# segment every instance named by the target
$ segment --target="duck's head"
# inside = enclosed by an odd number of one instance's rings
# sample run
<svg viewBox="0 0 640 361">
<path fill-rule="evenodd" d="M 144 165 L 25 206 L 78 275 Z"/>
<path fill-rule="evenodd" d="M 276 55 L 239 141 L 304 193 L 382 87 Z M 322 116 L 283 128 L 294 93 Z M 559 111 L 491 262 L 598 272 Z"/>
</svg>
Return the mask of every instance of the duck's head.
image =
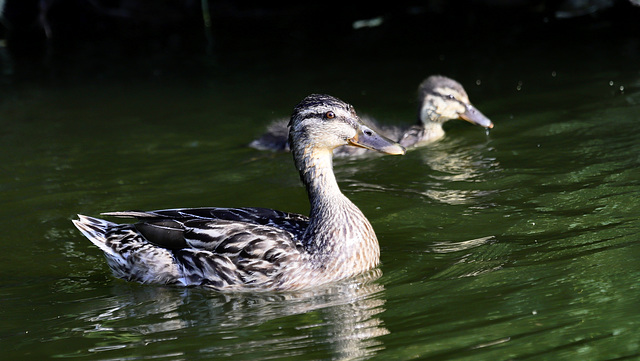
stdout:
<svg viewBox="0 0 640 361">
<path fill-rule="evenodd" d="M 427 77 L 420 85 L 418 91 L 418 96 L 420 104 L 419 116 L 421 122 L 425 125 L 432 122 L 443 123 L 452 119 L 463 119 L 473 124 L 488 128 L 493 128 L 493 123 L 484 115 L 470 103 L 468 96 L 461 84 L 450 78 L 438 75 Z"/>
<path fill-rule="evenodd" d="M 397 143 L 377 133 L 361 121 L 352 106 L 334 97 L 328 95 L 312 94 L 303 99 L 294 109 L 289 125 L 289 143 L 294 154 L 301 151 L 305 152 L 318 153 L 332 152 L 335 148 L 345 145 L 355 146 L 373 150 L 383 153 L 395 155 L 401 155 L 405 153 L 405 149 Z"/>
</svg>

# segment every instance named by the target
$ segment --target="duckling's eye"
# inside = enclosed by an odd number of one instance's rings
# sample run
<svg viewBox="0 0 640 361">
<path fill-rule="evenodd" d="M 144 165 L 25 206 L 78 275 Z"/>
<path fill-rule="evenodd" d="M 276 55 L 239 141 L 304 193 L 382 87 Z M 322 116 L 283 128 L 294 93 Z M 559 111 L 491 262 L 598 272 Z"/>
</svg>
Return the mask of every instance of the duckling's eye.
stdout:
<svg viewBox="0 0 640 361">
<path fill-rule="evenodd" d="M 454 100 L 455 98 L 452 94 L 448 94 L 446 97 L 451 100 Z"/>
</svg>

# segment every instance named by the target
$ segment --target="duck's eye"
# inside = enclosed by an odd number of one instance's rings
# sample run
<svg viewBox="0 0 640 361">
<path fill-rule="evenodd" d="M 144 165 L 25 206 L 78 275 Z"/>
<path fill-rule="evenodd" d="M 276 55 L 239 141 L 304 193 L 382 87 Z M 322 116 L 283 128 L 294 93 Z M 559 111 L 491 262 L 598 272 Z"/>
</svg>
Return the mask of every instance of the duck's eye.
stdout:
<svg viewBox="0 0 640 361">
<path fill-rule="evenodd" d="M 335 113 L 333 111 L 329 111 L 325 114 L 325 118 L 328 119 L 334 119 L 335 117 Z"/>
<path fill-rule="evenodd" d="M 449 94 L 445 97 L 451 100 L 453 100 L 456 98 L 451 94 Z"/>
</svg>

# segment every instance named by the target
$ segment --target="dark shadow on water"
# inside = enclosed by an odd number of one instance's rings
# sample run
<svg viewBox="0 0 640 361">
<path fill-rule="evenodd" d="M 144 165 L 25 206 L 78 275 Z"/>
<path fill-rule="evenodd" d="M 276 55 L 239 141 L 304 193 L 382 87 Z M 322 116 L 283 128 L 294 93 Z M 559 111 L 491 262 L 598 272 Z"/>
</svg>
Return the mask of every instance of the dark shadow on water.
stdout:
<svg viewBox="0 0 640 361">
<path fill-rule="evenodd" d="M 362 7 L 343 3 L 338 11 L 326 5 L 271 4 L 187 1 L 183 2 L 124 2 L 51 0 L 35 1 L 6 0 L 0 30 L 0 65 L 5 83 L 40 80 L 57 83 L 76 82 L 99 82 L 111 79 L 138 81 L 175 81 L 188 79 L 196 84 L 206 78 L 224 76 L 229 70 L 276 73 L 291 69 L 328 68 L 356 66 L 370 68 L 373 74 L 391 72 L 394 60 L 423 63 L 423 74 L 445 72 L 457 78 L 484 79 L 487 87 L 503 86 L 498 82 L 485 80 L 500 78 L 514 87 L 535 87 L 543 70 L 545 75 L 552 71 L 562 74 L 582 67 L 586 70 L 597 69 L 603 64 L 618 68 L 627 66 L 640 57 L 639 23 L 640 7 L 627 0 L 592 2 L 587 10 L 580 7 L 585 2 L 563 1 L 428 1 L 421 5 L 403 2 Z"/>
</svg>

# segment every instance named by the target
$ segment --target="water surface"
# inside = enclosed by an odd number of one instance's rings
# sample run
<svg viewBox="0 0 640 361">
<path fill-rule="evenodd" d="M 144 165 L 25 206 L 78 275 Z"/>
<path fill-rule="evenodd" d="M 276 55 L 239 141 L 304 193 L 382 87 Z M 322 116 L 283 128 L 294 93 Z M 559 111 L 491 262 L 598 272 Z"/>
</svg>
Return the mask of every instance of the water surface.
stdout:
<svg viewBox="0 0 640 361">
<path fill-rule="evenodd" d="M 382 266 L 367 275 L 312 291 L 295 293 L 223 295 L 204 289 L 138 285 L 113 278 L 100 251 L 80 235 L 70 222 L 78 213 L 96 216 L 103 211 L 208 206 L 259 206 L 306 213 L 309 206 L 289 154 L 264 153 L 245 147 L 272 119 L 290 114 L 293 105 L 310 92 L 327 92 L 352 103 L 359 112 L 393 124 L 415 121 L 414 88 L 429 73 L 417 58 L 391 64 L 385 59 L 360 67 L 356 61 L 310 68 L 260 67 L 203 77 L 198 83 L 149 79 L 74 82 L 65 85 L 35 82 L 6 88 L 1 102 L 0 219 L 2 252 L 0 266 L 0 346 L 6 359 L 70 358 L 103 360 L 124 359 L 301 359 L 576 360 L 628 360 L 640 358 L 640 266 L 640 205 L 640 74 L 635 66 L 603 67 L 599 58 L 572 71 L 570 62 L 530 65 L 523 77 L 516 66 L 507 67 L 501 75 L 481 65 L 464 70 L 452 64 L 450 75 L 464 83 L 474 104 L 496 124 L 489 133 L 458 120 L 446 124 L 446 138 L 400 157 L 378 156 L 334 162 L 341 189 L 366 213 L 378 235 L 382 250 Z"/>
</svg>

